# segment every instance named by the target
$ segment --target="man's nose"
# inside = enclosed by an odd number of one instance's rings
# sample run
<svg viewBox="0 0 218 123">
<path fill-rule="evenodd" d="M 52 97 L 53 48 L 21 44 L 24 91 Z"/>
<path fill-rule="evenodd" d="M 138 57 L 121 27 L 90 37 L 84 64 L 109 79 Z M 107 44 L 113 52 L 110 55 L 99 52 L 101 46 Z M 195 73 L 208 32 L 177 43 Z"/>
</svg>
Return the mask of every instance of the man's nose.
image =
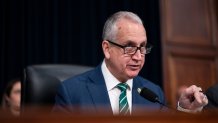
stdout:
<svg viewBox="0 0 218 123">
<path fill-rule="evenodd" d="M 140 49 L 136 49 L 138 50 L 134 53 L 136 54 L 133 54 L 132 58 L 137 60 L 141 60 L 142 56 L 141 51 L 140 53 Z"/>
</svg>

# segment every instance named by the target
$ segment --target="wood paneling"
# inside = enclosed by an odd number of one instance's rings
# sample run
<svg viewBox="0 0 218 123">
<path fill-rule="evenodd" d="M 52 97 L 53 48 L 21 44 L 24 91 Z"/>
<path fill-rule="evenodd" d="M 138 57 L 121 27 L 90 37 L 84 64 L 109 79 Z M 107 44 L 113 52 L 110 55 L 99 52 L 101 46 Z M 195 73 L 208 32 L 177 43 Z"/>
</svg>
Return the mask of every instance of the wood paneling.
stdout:
<svg viewBox="0 0 218 123">
<path fill-rule="evenodd" d="M 169 75 L 171 83 L 170 84 L 171 90 L 171 94 L 176 94 L 177 94 L 180 87 L 185 86 L 196 85 L 202 87 L 203 90 L 206 90 L 211 84 L 211 83 L 216 81 L 216 79 L 215 74 L 216 76 L 215 70 L 216 72 L 215 65 L 215 59 L 211 58 L 205 59 L 207 58 L 201 57 L 191 57 L 175 55 L 173 55 L 168 59 L 169 61 L 170 66 L 169 69 Z M 171 100 L 177 100 L 177 96 L 173 95 L 172 95 Z M 176 105 L 176 102 L 173 102 L 174 106 Z"/>
<path fill-rule="evenodd" d="M 166 29 L 167 29 L 166 35 L 168 40 L 166 41 L 173 43 L 177 43 L 191 45 L 212 46 L 213 44 L 212 40 L 211 25 L 208 12 L 209 14 L 208 2 L 205 0 L 192 0 L 188 1 L 180 0 L 170 0 L 166 5 L 167 9 L 166 10 L 167 15 L 166 16 L 166 22 L 168 26 Z"/>
<path fill-rule="evenodd" d="M 162 0 L 161 3 L 161 34 L 162 44 L 163 66 L 164 84 L 164 88 L 166 95 L 167 99 L 171 105 L 175 106 L 177 102 L 177 93 L 180 87 L 184 85 L 189 86 L 193 84 L 200 86 L 205 90 L 216 82 L 218 82 L 218 55 L 217 31 L 217 27 L 216 2 L 213 0 Z"/>
</svg>

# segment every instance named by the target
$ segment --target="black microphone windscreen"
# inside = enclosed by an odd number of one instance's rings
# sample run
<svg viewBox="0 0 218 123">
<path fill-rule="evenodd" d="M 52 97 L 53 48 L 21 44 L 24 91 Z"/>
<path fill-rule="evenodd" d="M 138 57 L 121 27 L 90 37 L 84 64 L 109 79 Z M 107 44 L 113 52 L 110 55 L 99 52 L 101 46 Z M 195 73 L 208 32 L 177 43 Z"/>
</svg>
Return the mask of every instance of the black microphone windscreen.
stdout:
<svg viewBox="0 0 218 123">
<path fill-rule="evenodd" d="M 152 91 L 149 89 L 145 87 L 141 88 L 138 88 L 137 90 L 140 95 L 146 99 L 152 102 L 161 104 L 161 105 L 170 109 L 172 109 L 172 111 L 177 111 L 175 109 L 170 107 L 166 105 L 160 101 L 158 96 Z"/>
<path fill-rule="evenodd" d="M 141 96 L 148 100 L 152 102 L 159 102 L 158 96 L 152 91 L 145 87 L 141 88 L 138 88 L 137 90 Z"/>
</svg>

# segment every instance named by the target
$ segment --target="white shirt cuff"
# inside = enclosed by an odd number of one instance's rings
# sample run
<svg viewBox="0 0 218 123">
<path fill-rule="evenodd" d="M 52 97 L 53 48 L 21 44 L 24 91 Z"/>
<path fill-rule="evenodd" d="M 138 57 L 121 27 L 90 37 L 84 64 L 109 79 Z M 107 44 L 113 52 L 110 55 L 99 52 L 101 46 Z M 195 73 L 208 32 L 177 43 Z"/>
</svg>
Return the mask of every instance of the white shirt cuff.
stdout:
<svg viewBox="0 0 218 123">
<path fill-rule="evenodd" d="M 186 109 L 182 108 L 179 104 L 179 100 L 177 104 L 177 110 L 184 112 L 190 113 L 194 113 L 201 112 L 203 108 L 203 106 L 198 108 L 194 110 Z"/>
</svg>

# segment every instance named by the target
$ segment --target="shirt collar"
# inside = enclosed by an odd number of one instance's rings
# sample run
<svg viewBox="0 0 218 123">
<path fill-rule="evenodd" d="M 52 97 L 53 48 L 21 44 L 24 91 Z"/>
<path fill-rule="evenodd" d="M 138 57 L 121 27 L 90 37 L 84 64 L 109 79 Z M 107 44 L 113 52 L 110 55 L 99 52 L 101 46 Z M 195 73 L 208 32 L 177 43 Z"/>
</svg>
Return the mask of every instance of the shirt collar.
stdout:
<svg viewBox="0 0 218 123">
<path fill-rule="evenodd" d="M 101 67 L 102 71 L 105 81 L 107 89 L 107 91 L 109 91 L 113 89 L 117 86 L 117 84 L 121 83 L 118 79 L 114 77 L 110 71 L 108 69 L 105 62 L 105 59 L 102 63 Z M 127 83 L 129 88 L 128 89 L 132 90 L 133 83 L 133 79 L 130 79 L 125 82 Z"/>
</svg>

